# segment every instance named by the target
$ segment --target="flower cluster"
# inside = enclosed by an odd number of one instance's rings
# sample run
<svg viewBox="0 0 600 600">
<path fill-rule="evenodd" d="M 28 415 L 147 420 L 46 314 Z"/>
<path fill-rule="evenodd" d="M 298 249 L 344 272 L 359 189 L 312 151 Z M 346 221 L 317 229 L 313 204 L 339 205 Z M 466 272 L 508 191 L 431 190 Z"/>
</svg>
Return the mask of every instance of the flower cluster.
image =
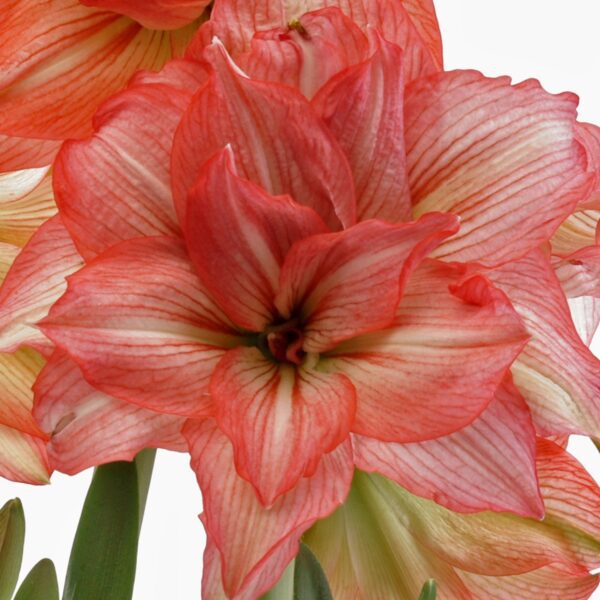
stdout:
<svg viewBox="0 0 600 600">
<path fill-rule="evenodd" d="M 207 544 L 204 560 L 203 598 L 257 598 L 275 585 L 304 539 L 325 568 L 335 598 L 416 598 L 425 579 L 436 578 L 441 598 L 588 598 L 599 581 L 590 571 L 600 566 L 600 489 L 564 448 L 570 433 L 600 438 L 600 363 L 587 348 L 600 321 L 600 256 L 595 234 L 600 216 L 600 128 L 576 122 L 577 98 L 571 94 L 551 95 L 532 79 L 518 84 L 472 71 L 443 71 L 441 40 L 431 0 L 216 0 L 209 14 L 206 0 L 9 0 L 0 29 L 12 32 L 0 50 L 0 246 L 4 280 L 0 294 L 0 476 L 32 483 L 44 482 L 53 469 L 72 474 L 94 465 L 131 458 L 146 446 L 189 452 L 202 491 Z"/>
</svg>

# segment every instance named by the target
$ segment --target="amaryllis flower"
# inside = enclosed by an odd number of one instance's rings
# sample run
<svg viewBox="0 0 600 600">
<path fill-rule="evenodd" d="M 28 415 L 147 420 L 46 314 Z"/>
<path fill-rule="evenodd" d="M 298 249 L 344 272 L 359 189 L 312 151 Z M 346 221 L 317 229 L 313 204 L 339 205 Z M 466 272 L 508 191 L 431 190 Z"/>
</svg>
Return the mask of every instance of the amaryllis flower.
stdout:
<svg viewBox="0 0 600 600">
<path fill-rule="evenodd" d="M 537 454 L 537 468 L 547 513 L 543 522 L 512 515 L 485 512 L 471 515 L 453 513 L 432 502 L 415 496 L 381 476 L 357 472 L 347 502 L 330 517 L 316 524 L 304 538 L 319 558 L 328 576 L 335 598 L 417 598 L 423 582 L 434 573 L 438 584 L 438 597 L 445 600 L 509 600 L 531 598 L 578 600 L 589 598 L 598 584 L 598 576 L 589 573 L 599 567 L 600 497 L 598 487 L 581 466 L 561 448 L 546 440 L 539 440 Z M 207 574 L 206 579 L 218 590 L 219 580 Z"/>
<path fill-rule="evenodd" d="M 138 69 L 160 69 L 171 57 L 181 55 L 199 24 L 201 15 L 209 0 L 65 0 L 5 0 L 0 8 L 0 171 L 49 165 L 63 139 L 85 137 L 91 132 L 92 117 L 99 104 L 111 94 L 124 87 Z"/>
<path fill-rule="evenodd" d="M 0 354 L 0 476 L 10 479 L 30 483 L 47 483 L 49 475 L 49 467 L 45 449 L 46 435 L 32 416 L 33 395 L 31 387 L 43 365 L 43 358 L 32 349 L 14 347 L 12 352 Z M 4 280 L 7 272 L 11 267 L 21 248 L 41 224 L 56 211 L 46 168 L 4 174 L 0 176 L 0 279 Z"/>
</svg>

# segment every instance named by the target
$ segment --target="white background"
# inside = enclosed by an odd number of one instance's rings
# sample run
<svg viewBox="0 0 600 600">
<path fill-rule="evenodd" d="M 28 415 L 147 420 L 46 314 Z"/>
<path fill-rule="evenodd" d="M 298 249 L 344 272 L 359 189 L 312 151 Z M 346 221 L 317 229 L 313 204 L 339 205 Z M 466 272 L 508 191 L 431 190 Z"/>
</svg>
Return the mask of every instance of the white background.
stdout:
<svg viewBox="0 0 600 600">
<path fill-rule="evenodd" d="M 436 5 L 444 37 L 446 68 L 475 68 L 490 76 L 509 74 L 517 81 L 532 77 L 538 78 L 549 92 L 574 91 L 581 97 L 580 119 L 600 124 L 600 37 L 597 32 L 600 21 L 600 4 L 596 0 L 489 0 L 437 0 Z M 163 452 L 158 454 L 141 540 L 135 600 L 197 600 L 199 596 L 204 535 L 197 516 L 201 509 L 201 498 L 186 456 Z M 47 556 L 55 561 L 61 583 L 64 578 L 70 546 L 83 500 L 92 474 L 89 470 L 73 478 L 55 474 L 51 485 L 44 488 L 33 488 L 0 480 L 0 504 L 17 495 L 24 503 L 27 521 L 27 536 L 23 570 L 24 574 L 40 559 Z M 600 482 L 600 461 L 587 440 L 573 440 L 570 447 Z M 595 351 L 600 353 L 600 344 L 596 344 Z"/>
</svg>

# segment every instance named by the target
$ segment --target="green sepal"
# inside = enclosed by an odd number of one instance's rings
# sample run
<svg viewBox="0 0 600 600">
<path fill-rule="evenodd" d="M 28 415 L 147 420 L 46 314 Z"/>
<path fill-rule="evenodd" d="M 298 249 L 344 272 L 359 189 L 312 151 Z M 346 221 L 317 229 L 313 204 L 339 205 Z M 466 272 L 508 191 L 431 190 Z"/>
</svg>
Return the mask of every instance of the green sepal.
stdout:
<svg viewBox="0 0 600 600">
<path fill-rule="evenodd" d="M 429 579 L 424 585 L 419 596 L 419 600 L 436 600 L 437 592 L 437 588 L 436 583 L 433 579 Z"/>
<path fill-rule="evenodd" d="M 285 570 L 276 586 L 266 594 L 262 596 L 260 600 L 333 600 L 330 588 L 324 572 L 318 560 L 308 546 L 301 542 L 299 552 L 296 557 Z"/>
<path fill-rule="evenodd" d="M 41 559 L 31 570 L 19 588 L 14 600 L 60 600 L 58 582 L 55 568 L 53 562 L 48 559 Z"/>
<path fill-rule="evenodd" d="M 0 510 L 0 600 L 10 600 L 17 583 L 22 562 L 25 531 L 25 519 L 22 505 L 20 499 L 14 499 L 7 502 Z"/>
<path fill-rule="evenodd" d="M 155 450 L 145 450 L 132 462 L 117 462 L 101 466 L 96 469 L 86 498 L 71 552 L 62 600 L 131 600 L 135 578 L 139 534 L 155 455 Z"/>
</svg>

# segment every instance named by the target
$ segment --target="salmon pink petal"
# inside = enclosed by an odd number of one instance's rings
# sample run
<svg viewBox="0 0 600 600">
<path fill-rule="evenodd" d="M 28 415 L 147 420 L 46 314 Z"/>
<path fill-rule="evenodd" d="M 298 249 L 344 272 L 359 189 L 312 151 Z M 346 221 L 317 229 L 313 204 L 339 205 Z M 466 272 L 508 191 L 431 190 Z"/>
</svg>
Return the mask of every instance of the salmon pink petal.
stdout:
<svg viewBox="0 0 600 600">
<path fill-rule="evenodd" d="M 484 576 L 466 572 L 460 572 L 460 576 L 465 581 L 474 598 L 494 598 L 494 600 L 513 600 L 517 598 L 529 598 L 569 600 L 586 600 L 593 597 L 593 593 L 599 582 L 599 576 L 590 574 L 586 569 L 566 568 L 559 564 L 546 566 L 520 575 L 507 575 L 500 577 Z"/>
<path fill-rule="evenodd" d="M 35 395 L 34 414 L 43 429 L 51 436 L 47 448 L 50 463 L 54 469 L 69 474 L 75 474 L 89 467 L 120 460 L 132 460 L 138 452 L 148 447 L 156 447 L 174 450 L 185 450 L 186 446 L 181 431 L 185 418 L 152 412 L 112 398 L 93 388 L 86 382 L 76 364 L 63 352 L 56 351 L 41 372 L 34 386 Z"/>
<path fill-rule="evenodd" d="M 67 293 L 54 305 L 50 314 L 41 324 L 41 329 L 61 349 L 66 351 L 82 370 L 85 378 L 93 387 L 115 398 L 164 413 L 205 416 L 212 411 L 208 390 L 208 378 L 228 345 L 237 345 L 238 338 L 226 319 L 212 301 L 199 281 L 180 241 L 169 238 L 140 238 L 120 243 L 69 278 Z"/>
<path fill-rule="evenodd" d="M 203 166 L 197 183 L 190 193 L 186 215 L 185 236 L 190 256 L 202 281 L 230 318 L 241 327 L 254 331 L 260 331 L 277 317 L 273 301 L 279 285 L 280 270 L 286 255 L 294 242 L 311 235 L 326 232 L 327 228 L 319 216 L 312 209 L 295 204 L 289 196 L 271 197 L 258 186 L 236 176 L 230 148 L 220 152 Z"/>
<path fill-rule="evenodd" d="M 285 27 L 255 35 L 248 52 L 237 58 L 238 64 L 252 79 L 275 81 L 296 87 L 308 98 L 312 98 L 320 87 L 332 77 L 349 67 L 367 59 L 369 55 L 369 40 L 357 25 L 336 7 L 305 14 Z"/>
<path fill-rule="evenodd" d="M 44 443 L 40 438 L 28 435 L 14 429 L 0 424 L 0 476 L 12 481 L 37 485 L 49 483 L 50 471 Z"/>
<path fill-rule="evenodd" d="M 356 435 L 353 439 L 356 466 L 362 470 L 378 472 L 395 481 L 414 494 L 431 499 L 452 510 L 459 512 L 475 512 L 484 510 L 509 511 L 523 516 L 544 517 L 544 508 L 538 487 L 535 464 L 535 434 L 527 405 L 509 378 L 497 390 L 494 399 L 479 417 L 468 426 L 447 436 L 425 442 L 404 444 L 387 443 Z"/>
<path fill-rule="evenodd" d="M 13 353 L 0 353 L 0 424 L 13 428 L 27 434 L 44 438 L 44 434 L 37 424 L 31 412 L 32 406 L 32 398 L 31 387 L 43 365 L 43 360 L 41 356 L 31 349 L 23 349 Z"/>
<path fill-rule="evenodd" d="M 489 277 L 506 293 L 521 316 L 532 337 L 512 369 L 515 382 L 529 404 L 538 431 L 543 434 L 580 433 L 600 437 L 600 400 L 597 393 L 600 388 L 600 364 L 580 338 L 572 322 L 567 301 L 548 259 L 541 251 L 534 251 L 520 261 L 506 265 L 489 273 Z"/>
<path fill-rule="evenodd" d="M 183 27 L 199 17 L 211 0 L 81 0 L 81 3 L 87 6 L 100 8 L 116 12 L 130 17 L 149 29 L 168 30 Z"/>
<path fill-rule="evenodd" d="M 113 93 L 124 87 L 133 74 L 140 69 L 158 70 L 172 55 L 172 47 L 178 34 L 144 29 L 138 24 L 114 13 L 86 7 L 77 0 L 52 0 L 46 3 L 35 0 L 9 0 L 0 25 L 0 38 L 4 41 L 0 50 L 0 132 L 6 135 L 54 140 L 85 136 L 90 133 L 91 118 L 99 104 Z"/>
<path fill-rule="evenodd" d="M 578 139 L 583 146 L 586 152 L 588 161 L 588 171 L 594 173 L 595 177 L 595 184 L 589 197 L 580 205 L 582 208 L 587 207 L 600 208 L 600 127 L 587 123 L 577 123 L 577 130 Z"/>
<path fill-rule="evenodd" d="M 54 158 L 60 147 L 61 142 L 53 140 L 45 140 L 7 136 L 0 134 L 0 173 L 16 171 L 25 169 L 45 167 L 53 162 Z"/>
<path fill-rule="evenodd" d="M 589 296 L 600 297 L 600 246 L 595 245 L 582 248 L 565 258 L 554 258 L 552 262 L 556 275 L 566 296 L 572 298 L 583 296 Z"/>
<path fill-rule="evenodd" d="M 13 351 L 23 345 L 33 346 L 45 353 L 50 345 L 50 341 L 36 328 L 36 323 L 47 315 L 52 304 L 62 295 L 66 288 L 66 277 L 81 267 L 83 263 L 59 217 L 55 216 L 40 227 L 13 263 L 0 290 L 0 351 Z"/>
<path fill-rule="evenodd" d="M 178 236 L 180 232 L 171 194 L 169 165 L 171 148 L 175 129 L 195 89 L 204 81 L 206 74 L 203 68 L 188 61 L 173 61 L 161 74 L 144 76 L 143 83 L 136 84 L 105 102 L 94 117 L 94 136 L 86 141 L 66 141 L 57 158 L 54 173 L 54 187 L 62 218 L 82 255 L 87 259 L 92 258 L 120 241 L 141 236 L 165 235 Z"/>
<path fill-rule="evenodd" d="M 343 340 L 388 326 L 393 320 L 406 280 L 424 257 L 444 239 L 458 230 L 458 221 L 452 216 L 438 213 L 425 216 L 417 222 L 393 225 L 374 220 L 361 223 L 343 232 L 315 236 L 295 243 L 287 257 L 281 273 L 281 288 L 275 302 L 283 318 L 299 317 L 304 324 L 304 350 L 308 352 L 322 352 L 331 348 Z"/>
<path fill-rule="evenodd" d="M 281 84 L 255 81 L 248 78 L 233 64 L 220 43 L 213 43 L 205 52 L 214 72 L 207 85 L 197 93 L 185 114 L 176 134 L 173 149 L 172 170 L 174 199 L 181 223 L 185 222 L 185 211 L 188 193 L 197 179 L 201 165 L 218 151 L 231 144 L 240 175 L 263 187 L 267 192 L 274 195 L 289 194 L 299 203 L 311 207 L 333 228 L 352 224 L 355 219 L 355 203 L 352 175 L 344 154 L 332 135 L 299 92 Z"/>
<path fill-rule="evenodd" d="M 237 474 L 233 462 L 233 450 L 229 441 L 212 420 L 202 422 L 189 420 L 184 429 L 192 458 L 192 467 L 196 473 L 203 496 L 204 513 L 203 518 L 210 544 L 217 548 L 221 558 L 223 587 L 229 598 L 241 596 L 259 581 L 262 588 L 254 593 L 264 593 L 276 583 L 285 568 L 298 551 L 297 540 L 318 519 L 325 517 L 344 501 L 350 485 L 353 471 L 350 443 L 345 444 L 323 458 L 313 477 L 303 478 L 294 489 L 279 498 L 271 508 L 267 509 L 260 503 L 251 485 Z"/>
<path fill-rule="evenodd" d="M 424 78 L 407 87 L 405 109 L 406 144 L 409 180 L 415 214 L 419 215 L 434 210 L 450 211 L 461 216 L 461 231 L 438 249 L 436 256 L 447 260 L 476 261 L 491 267 L 519 258 L 548 239 L 559 225 L 588 193 L 594 176 L 586 173 L 586 153 L 575 137 L 576 96 L 569 94 L 554 96 L 545 92 L 537 82 L 530 80 L 511 87 L 509 78 L 489 79 L 475 71 L 455 71 Z"/>
<path fill-rule="evenodd" d="M 402 51 L 393 44 L 379 40 L 377 50 L 371 59 L 340 74 L 321 89 L 313 101 L 313 106 L 335 135 L 349 160 L 356 187 L 358 219 L 378 218 L 392 222 L 411 220 L 411 206 L 406 167 L 406 158 L 404 142 L 403 95 L 404 88 Z"/>
<path fill-rule="evenodd" d="M 257 348 L 238 348 L 227 353 L 217 367 L 211 379 L 210 389 L 216 409 L 217 419 L 220 427 L 232 441 L 237 471 L 253 485 L 262 503 L 270 507 L 279 496 L 292 488 L 300 478 L 313 475 L 323 455 L 330 452 L 347 438 L 355 413 L 355 392 L 349 380 L 343 375 L 321 373 L 308 363 L 296 368 L 290 364 L 277 364 L 263 356 Z"/>
<path fill-rule="evenodd" d="M 274 3 L 268 0 L 222 0 L 215 5 L 209 22 L 200 31 L 188 48 L 188 55 L 199 58 L 203 49 L 215 36 L 219 37 L 234 57 L 247 50 L 255 33 L 287 26 L 291 22 L 301 19 L 303 14 L 330 6 L 338 7 L 366 33 L 369 26 L 379 31 L 385 39 L 406 50 L 406 71 L 407 81 L 435 72 L 442 68 L 442 51 L 441 38 L 432 0 L 406 0 L 402 2 L 394 0 L 351 0 L 343 2 L 332 2 L 328 0 L 294 0 L 283 3 Z"/>
<path fill-rule="evenodd" d="M 490 403 L 507 370 L 527 341 L 525 329 L 506 296 L 481 276 L 475 276 L 460 282 L 462 271 L 433 260 L 425 263 L 412 275 L 406 288 L 392 327 L 347 341 L 330 353 L 324 361 L 323 369 L 340 371 L 348 375 L 357 391 L 357 413 L 353 432 L 385 441 L 404 443 L 424 441 L 452 433 L 470 424 Z"/>
<path fill-rule="evenodd" d="M 46 165 L 45 167 L 28 169 L 0 174 L 0 241 L 19 246 L 23 246 L 43 223 L 56 213 L 56 208 L 52 191 L 52 182 Z"/>
</svg>

